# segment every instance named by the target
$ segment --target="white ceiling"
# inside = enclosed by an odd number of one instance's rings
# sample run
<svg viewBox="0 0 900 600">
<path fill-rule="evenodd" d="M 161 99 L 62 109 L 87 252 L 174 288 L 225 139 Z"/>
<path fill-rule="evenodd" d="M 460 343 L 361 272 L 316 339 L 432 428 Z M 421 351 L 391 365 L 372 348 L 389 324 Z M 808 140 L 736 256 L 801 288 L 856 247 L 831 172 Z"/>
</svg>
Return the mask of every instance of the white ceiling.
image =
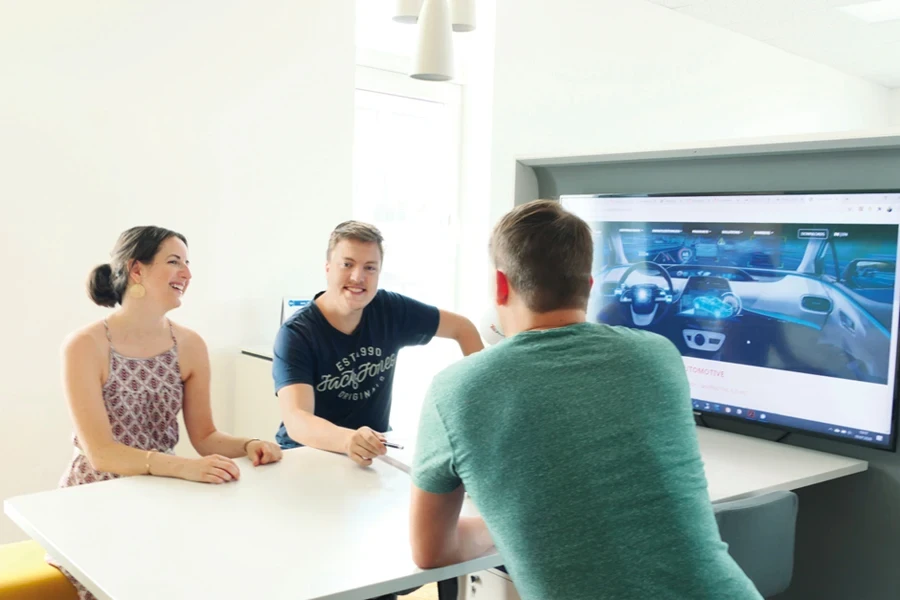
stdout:
<svg viewBox="0 0 900 600">
<path fill-rule="evenodd" d="M 891 88 L 900 87 L 900 20 L 878 23 L 868 23 L 836 9 L 842 6 L 863 3 L 867 0 L 648 0 L 653 3 L 742 34 L 781 49 Z"/>
</svg>

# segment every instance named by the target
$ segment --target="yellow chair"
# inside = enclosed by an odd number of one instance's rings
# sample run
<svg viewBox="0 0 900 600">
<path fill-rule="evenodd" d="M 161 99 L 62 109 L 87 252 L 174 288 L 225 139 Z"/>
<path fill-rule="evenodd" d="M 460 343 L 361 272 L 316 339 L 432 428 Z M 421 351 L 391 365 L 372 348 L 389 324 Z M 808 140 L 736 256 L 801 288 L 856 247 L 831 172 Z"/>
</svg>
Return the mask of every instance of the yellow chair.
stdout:
<svg viewBox="0 0 900 600">
<path fill-rule="evenodd" d="M 0 600 L 77 600 L 78 596 L 76 590 L 64 575 L 57 569 L 45 562 L 45 551 L 39 544 L 33 541 L 22 542 L 0 545 Z"/>
</svg>

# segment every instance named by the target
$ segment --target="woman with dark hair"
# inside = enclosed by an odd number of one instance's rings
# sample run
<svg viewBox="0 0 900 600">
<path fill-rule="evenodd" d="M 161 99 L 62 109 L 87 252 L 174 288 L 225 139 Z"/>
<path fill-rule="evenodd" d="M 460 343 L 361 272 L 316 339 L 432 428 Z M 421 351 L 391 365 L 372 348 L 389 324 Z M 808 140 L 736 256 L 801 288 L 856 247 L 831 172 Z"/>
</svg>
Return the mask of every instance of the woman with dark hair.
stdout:
<svg viewBox="0 0 900 600">
<path fill-rule="evenodd" d="M 161 227 L 133 227 L 121 234 L 114 249 L 111 262 L 94 268 L 88 282 L 89 295 L 96 304 L 117 309 L 107 317 L 71 334 L 63 347 L 63 371 L 65 395 L 74 425 L 74 455 L 59 484 L 64 487 L 134 475 L 156 475 L 217 484 L 238 480 L 240 471 L 232 459 L 247 455 L 255 466 L 281 460 L 281 450 L 275 443 L 231 436 L 217 430 L 213 422 L 210 399 L 210 369 L 207 349 L 200 335 L 167 319 L 167 312 L 180 306 L 191 281 L 186 237 Z M 178 414 L 182 409 L 189 439 L 201 458 L 176 457 L 173 450 L 179 438 Z M 94 597 L 63 569 L 84 600 Z"/>
</svg>

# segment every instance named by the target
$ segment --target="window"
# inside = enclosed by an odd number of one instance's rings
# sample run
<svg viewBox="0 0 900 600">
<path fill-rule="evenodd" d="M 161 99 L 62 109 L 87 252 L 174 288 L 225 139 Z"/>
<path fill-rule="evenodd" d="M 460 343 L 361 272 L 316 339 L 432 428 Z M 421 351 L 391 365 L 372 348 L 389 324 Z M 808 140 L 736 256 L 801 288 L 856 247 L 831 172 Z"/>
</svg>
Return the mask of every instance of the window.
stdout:
<svg viewBox="0 0 900 600">
<path fill-rule="evenodd" d="M 356 91 L 354 154 L 353 217 L 377 225 L 385 237 L 385 260 L 380 279 L 381 287 L 448 310 L 455 310 L 458 249 L 457 229 L 459 164 L 460 90 L 458 85 L 415 81 L 402 74 L 358 65 Z M 434 375 L 461 356 L 458 347 L 453 341 L 435 339 L 428 346 L 403 349 L 399 355 L 393 391 L 392 427 L 399 432 L 414 434 L 417 427 L 421 401 Z"/>
</svg>

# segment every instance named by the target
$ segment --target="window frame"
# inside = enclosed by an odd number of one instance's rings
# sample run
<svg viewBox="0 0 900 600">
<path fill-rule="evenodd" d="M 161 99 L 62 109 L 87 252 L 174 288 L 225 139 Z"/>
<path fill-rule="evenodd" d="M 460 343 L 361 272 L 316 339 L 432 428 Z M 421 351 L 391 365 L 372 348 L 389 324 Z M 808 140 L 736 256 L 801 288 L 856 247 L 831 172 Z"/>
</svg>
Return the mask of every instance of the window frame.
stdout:
<svg viewBox="0 0 900 600">
<path fill-rule="evenodd" d="M 461 85 L 451 82 L 428 82 L 411 78 L 404 73 L 393 70 L 398 65 L 393 59 L 399 58 L 394 55 L 367 50 L 357 50 L 354 94 L 358 90 L 395 96 L 415 100 L 439 103 L 447 106 L 451 136 L 449 141 L 454 149 L 449 154 L 453 163 L 450 167 L 455 174 L 451 179 L 452 190 L 447 195 L 452 198 L 451 205 L 447 207 L 447 223 L 454 259 L 452 294 L 450 305 L 439 307 L 458 312 L 460 303 L 461 230 L 460 223 L 462 204 L 462 149 L 463 95 Z M 363 58 L 366 64 L 359 64 Z"/>
</svg>

